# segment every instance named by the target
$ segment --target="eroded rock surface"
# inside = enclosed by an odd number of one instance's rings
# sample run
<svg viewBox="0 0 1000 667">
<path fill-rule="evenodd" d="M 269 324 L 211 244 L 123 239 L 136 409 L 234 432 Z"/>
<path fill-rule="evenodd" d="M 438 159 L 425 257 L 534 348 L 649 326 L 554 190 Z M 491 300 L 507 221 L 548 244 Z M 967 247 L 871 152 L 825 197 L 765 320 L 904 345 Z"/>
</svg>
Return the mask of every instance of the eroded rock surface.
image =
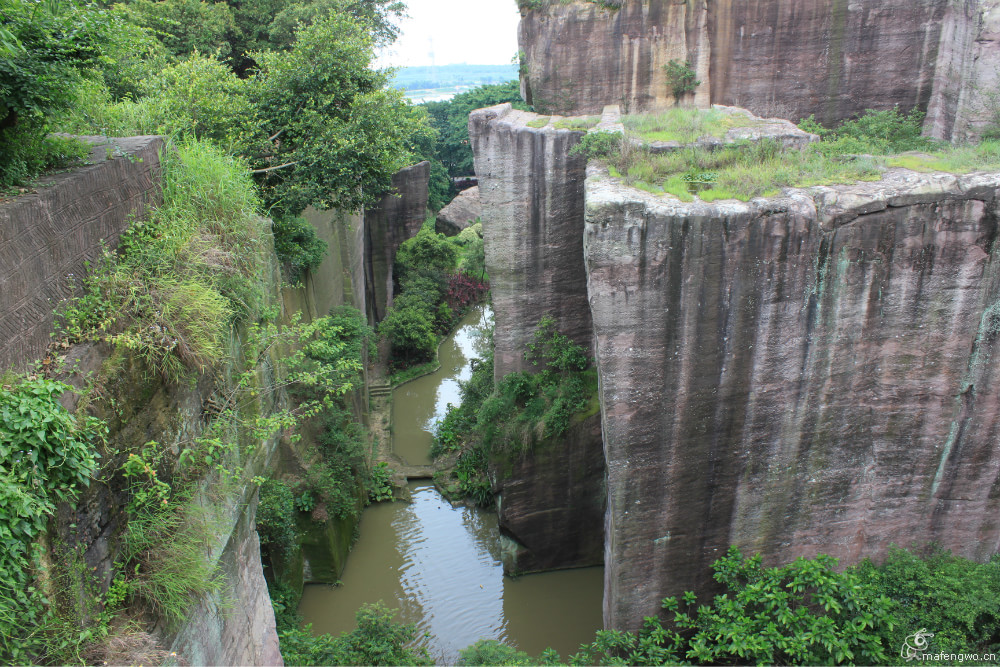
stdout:
<svg viewBox="0 0 1000 667">
<path fill-rule="evenodd" d="M 512 110 L 509 104 L 473 111 L 469 123 L 479 185 L 487 269 L 490 276 L 495 322 L 495 375 L 498 379 L 511 372 L 530 369 L 523 355 L 543 315 L 555 318 L 557 329 L 591 351 L 592 335 L 583 262 L 583 187 L 586 163 L 582 156 L 569 154 L 584 132 L 526 125 L 540 118 L 535 114 Z M 590 419 L 564 437 L 520 461 L 493 466 L 494 491 L 498 493 L 501 529 L 522 543 L 514 562 L 504 562 L 507 571 L 526 571 L 600 563 L 603 528 L 603 452 L 596 419 Z"/>
<path fill-rule="evenodd" d="M 395 254 L 402 242 L 416 235 L 426 217 L 430 163 L 425 161 L 400 170 L 392 178 L 392 191 L 383 196 L 376 206 L 365 211 L 364 218 L 366 257 L 365 268 L 367 276 L 369 320 L 373 322 L 382 321 L 392 300 L 393 280 L 393 267 Z"/>
<path fill-rule="evenodd" d="M 436 220 L 435 230 L 447 236 L 454 236 L 475 222 L 482 215 L 482 208 L 479 198 L 479 189 L 478 185 L 462 191 L 446 206 L 439 211 Z"/>
<path fill-rule="evenodd" d="M 796 121 L 811 114 L 831 124 L 870 108 L 928 109 L 927 128 L 939 138 L 962 138 L 979 130 L 989 117 L 987 91 L 995 90 L 1000 51 L 995 35 L 1000 34 L 1000 1 L 974 0 L 958 3 L 947 0 L 868 0 L 859 3 L 846 0 L 625 0 L 620 9 L 607 9 L 596 2 L 552 2 L 540 9 L 522 11 L 518 42 L 524 55 L 523 96 L 541 112 L 569 114 L 598 113 L 604 104 L 618 104 L 632 113 L 674 104 L 663 66 L 671 60 L 690 63 L 701 85 L 684 101 L 703 106 L 713 103 L 742 106 L 761 116 L 776 116 Z"/>
<path fill-rule="evenodd" d="M 994 490 L 1000 478 L 1000 397 L 993 358 L 1000 329 L 1000 272 L 996 256 L 998 175 L 919 174 L 895 169 L 882 182 L 787 191 L 784 197 L 748 202 L 683 203 L 626 188 L 591 166 L 586 189 L 585 253 L 600 380 L 608 484 L 605 626 L 636 629 L 664 596 L 712 588 L 710 564 L 732 544 L 763 554 L 769 565 L 826 552 L 847 563 L 886 552 L 888 545 L 937 542 L 963 556 L 982 560 L 1000 548 L 1000 503 Z"/>
</svg>

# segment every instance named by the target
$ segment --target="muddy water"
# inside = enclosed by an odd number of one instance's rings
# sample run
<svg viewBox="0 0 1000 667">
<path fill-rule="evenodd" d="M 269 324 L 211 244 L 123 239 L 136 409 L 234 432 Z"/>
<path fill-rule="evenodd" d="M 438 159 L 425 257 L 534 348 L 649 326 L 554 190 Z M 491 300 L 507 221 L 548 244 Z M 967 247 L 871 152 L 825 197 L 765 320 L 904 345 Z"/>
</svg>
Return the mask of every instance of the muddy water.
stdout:
<svg viewBox="0 0 1000 667">
<path fill-rule="evenodd" d="M 396 453 L 411 465 L 425 465 L 430 463 L 429 452 L 435 425 L 443 417 L 449 403 L 457 404 L 461 401 L 458 382 L 470 379 L 471 373 L 470 361 L 477 356 L 476 346 L 481 340 L 480 334 L 489 324 L 492 319 L 491 309 L 487 306 L 481 306 L 472 309 L 461 321 L 454 334 L 445 340 L 439 348 L 439 359 L 441 366 L 439 370 L 406 383 L 396 388 L 393 393 L 393 447 Z"/>
<path fill-rule="evenodd" d="M 499 639 L 537 656 L 545 647 L 553 647 L 565 657 L 576 651 L 581 643 L 593 640 L 594 632 L 601 627 L 603 568 L 590 568 L 524 576 L 516 579 L 503 577 L 500 559 L 500 537 L 495 513 L 447 503 L 428 482 L 410 482 L 413 503 L 378 504 L 365 510 L 360 523 L 360 536 L 348 558 L 340 586 L 306 585 L 300 609 L 305 621 L 313 624 L 313 632 L 339 634 L 355 628 L 354 614 L 363 603 L 381 601 L 398 610 L 397 620 L 415 624 L 426 645 L 438 664 L 455 664 L 459 650 L 482 638 Z M 470 377 L 469 360 L 476 356 L 476 331 L 483 328 L 491 315 L 487 309 L 478 309 L 465 318 L 454 336 L 440 350 L 442 369 L 394 390 L 394 449 L 411 464 L 425 464 L 434 423 L 442 416 L 448 402 L 458 403 L 458 380 Z"/>
<path fill-rule="evenodd" d="M 550 645 L 566 657 L 584 642 L 593 641 L 594 632 L 601 627 L 603 568 L 589 568 L 523 576 L 516 579 L 503 577 L 499 554 L 499 534 L 495 513 L 464 507 L 453 507 L 427 483 L 411 483 L 413 503 L 382 504 L 368 508 L 362 517 L 359 538 L 347 560 L 341 586 L 307 585 L 299 611 L 316 632 L 338 634 L 355 628 L 354 613 L 363 604 L 381 600 L 400 611 L 396 619 L 417 625 L 418 634 L 431 633 L 422 640 L 438 664 L 455 664 L 459 651 L 483 637 L 502 640 L 535 655 Z"/>
</svg>

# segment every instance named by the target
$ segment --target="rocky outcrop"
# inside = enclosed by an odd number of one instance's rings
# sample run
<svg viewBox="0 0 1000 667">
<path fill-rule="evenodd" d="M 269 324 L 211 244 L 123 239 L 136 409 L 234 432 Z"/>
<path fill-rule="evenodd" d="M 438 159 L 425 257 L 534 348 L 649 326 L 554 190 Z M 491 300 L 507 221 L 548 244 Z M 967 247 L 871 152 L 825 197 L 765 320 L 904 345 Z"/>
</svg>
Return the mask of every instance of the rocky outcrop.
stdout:
<svg viewBox="0 0 1000 667">
<path fill-rule="evenodd" d="M 436 231 L 447 236 L 454 236 L 475 222 L 481 216 L 482 208 L 479 198 L 479 189 L 478 185 L 462 191 L 447 205 L 438 212 L 435 227 Z"/>
<path fill-rule="evenodd" d="M 496 321 L 495 344 L 495 377 L 528 368 L 523 354 L 542 316 L 553 316 L 559 330 L 590 350 L 592 333 L 586 294 L 586 277 L 579 259 L 582 255 L 584 156 L 569 154 L 585 132 L 557 129 L 551 124 L 540 129 L 527 126 L 537 115 L 512 109 L 508 103 L 472 112 L 468 125 L 479 185 L 487 269 L 489 274 Z"/>
<path fill-rule="evenodd" d="M 416 235 L 425 219 L 427 210 L 430 162 L 425 161 L 400 170 L 392 178 L 393 190 L 382 197 L 377 205 L 364 213 L 365 239 L 365 269 L 368 287 L 368 315 L 371 322 L 381 321 L 392 301 L 393 283 L 393 267 L 395 254 L 402 242 Z"/>
<path fill-rule="evenodd" d="M 495 375 L 498 379 L 511 372 L 530 368 L 523 355 L 543 315 L 554 317 L 558 329 L 589 350 L 593 347 L 582 255 L 584 157 L 568 155 L 584 133 L 554 127 L 532 128 L 525 124 L 538 117 L 505 104 L 472 112 L 469 123 L 482 206 L 483 235 L 495 317 Z M 521 542 L 515 558 L 504 563 L 507 571 L 524 571 L 600 563 L 603 528 L 603 457 L 597 421 L 592 418 L 561 439 L 519 461 L 497 463 L 492 471 L 502 531 Z"/>
<path fill-rule="evenodd" d="M 42 356 L 51 339 L 54 309 L 63 300 L 82 293 L 82 280 L 88 263 L 96 262 L 105 247 L 113 249 L 130 220 L 161 201 L 159 185 L 159 153 L 164 143 L 159 136 L 125 138 L 83 137 L 95 144 L 87 166 L 40 179 L 32 191 L 0 206 L 0 371 L 12 367 L 22 370 L 32 361 Z"/>
<path fill-rule="evenodd" d="M 625 188 L 599 168 L 590 167 L 586 192 L 585 256 L 597 354 L 607 469 L 605 625 L 636 629 L 664 596 L 712 588 L 710 565 L 731 543 L 761 554 L 772 564 L 823 552 L 841 558 L 843 564 L 883 553 L 889 545 L 936 542 L 964 556 L 983 560 L 1000 548 L 1000 501 L 993 490 L 1000 481 L 1000 400 L 994 356 L 1000 331 L 1000 271 L 995 248 L 1000 175 L 926 175 L 894 169 L 881 182 L 786 191 L 784 197 L 748 202 L 685 203 Z"/>
<path fill-rule="evenodd" d="M 842 0 L 626 0 L 620 9 L 609 9 L 597 3 L 574 0 L 523 11 L 518 40 L 523 54 L 522 93 L 540 112 L 570 114 L 598 113 L 604 104 L 618 104 L 631 113 L 673 105 L 674 101 L 663 67 L 669 60 L 689 61 L 701 84 L 686 101 L 702 107 L 712 103 L 742 106 L 761 116 L 776 116 L 796 121 L 811 114 L 825 122 L 837 122 L 869 108 L 928 109 L 927 129 L 939 138 L 962 138 L 976 131 L 991 114 L 989 95 L 1000 59 L 996 37 L 1000 23 L 1000 3 L 995 0 L 925 0 L 873 0 L 865 2 Z"/>
</svg>

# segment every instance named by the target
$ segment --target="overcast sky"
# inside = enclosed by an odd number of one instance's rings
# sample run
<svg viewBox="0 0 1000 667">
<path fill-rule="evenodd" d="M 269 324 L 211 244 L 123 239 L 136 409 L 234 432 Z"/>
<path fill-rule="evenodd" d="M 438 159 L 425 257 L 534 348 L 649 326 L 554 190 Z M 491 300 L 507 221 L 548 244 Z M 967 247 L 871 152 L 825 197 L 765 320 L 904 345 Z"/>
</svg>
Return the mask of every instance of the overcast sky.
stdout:
<svg viewBox="0 0 1000 667">
<path fill-rule="evenodd" d="M 456 64 L 509 64 L 517 51 L 517 26 L 519 15 L 515 0 L 405 0 L 410 17 L 402 21 L 400 38 L 379 59 L 380 66 L 416 66 Z"/>
</svg>

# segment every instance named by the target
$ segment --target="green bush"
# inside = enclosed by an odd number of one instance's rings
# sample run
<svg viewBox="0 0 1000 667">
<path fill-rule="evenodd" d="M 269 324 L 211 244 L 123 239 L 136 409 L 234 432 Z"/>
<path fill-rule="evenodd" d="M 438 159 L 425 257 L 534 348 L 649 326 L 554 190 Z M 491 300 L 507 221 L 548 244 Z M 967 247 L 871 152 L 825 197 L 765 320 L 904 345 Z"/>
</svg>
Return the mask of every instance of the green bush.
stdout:
<svg viewBox="0 0 1000 667">
<path fill-rule="evenodd" d="M 582 154 L 591 159 L 604 159 L 613 156 L 620 150 L 624 137 L 620 132 L 594 131 L 588 133 L 582 137 L 580 142 L 570 150 L 570 155 Z"/>
<path fill-rule="evenodd" d="M 574 416 L 586 411 L 596 396 L 596 375 L 584 350 L 570 339 L 556 330 L 554 320 L 546 316 L 541 321 L 526 352 L 526 358 L 539 370 L 533 373 L 521 372 L 510 373 L 494 384 L 492 358 L 474 364 L 470 380 L 460 384 L 462 402 L 457 406 L 449 405 L 445 417 L 438 427 L 431 451 L 433 457 L 448 451 L 460 451 L 454 474 L 453 492 L 485 505 L 493 498 L 487 468 L 491 458 L 523 455 L 542 443 L 561 437 L 567 432 Z"/>
<path fill-rule="evenodd" d="M 309 629 L 288 629 L 279 634 L 282 656 L 286 664 L 307 666 L 316 665 L 433 665 L 432 661 L 425 648 L 410 648 L 416 636 L 415 626 L 399 624 L 393 621 L 394 612 L 379 603 L 372 605 L 364 605 L 356 614 L 358 628 L 337 638 L 328 634 L 313 636 Z"/>
<path fill-rule="evenodd" d="M 458 665 L 466 666 L 521 665 L 535 665 L 539 663 L 528 654 L 513 648 L 493 639 L 481 639 L 472 645 L 460 651 Z"/>
<path fill-rule="evenodd" d="M 295 217 L 284 219 L 276 219 L 273 224 L 275 243 L 275 250 L 287 273 L 289 281 L 298 284 L 308 271 L 316 269 L 321 264 L 327 253 L 327 243 L 317 236 L 314 228 L 304 218 Z"/>
<path fill-rule="evenodd" d="M 0 49 L 0 189 L 22 183 L 53 164 L 61 151 L 45 138 L 56 116 L 73 106 L 79 85 L 97 63 L 113 26 L 108 14 L 77 2 L 38 3 L 27 0 L 6 0 L 3 6 L 4 48 Z"/>
<path fill-rule="evenodd" d="M 284 554 L 294 553 L 298 548 L 294 501 L 291 488 L 280 480 L 268 478 L 260 487 L 260 497 L 256 513 L 256 527 L 262 547 L 269 546 Z"/>
<path fill-rule="evenodd" d="M 696 73 L 692 67 L 690 61 L 681 62 L 675 59 L 671 59 L 664 67 L 668 86 L 677 103 L 686 94 L 695 90 L 701 82 L 696 77 Z"/>
<path fill-rule="evenodd" d="M 70 502 L 77 496 L 80 488 L 88 486 L 99 465 L 95 446 L 107 433 L 106 425 L 94 418 L 80 419 L 68 412 L 59 402 L 60 395 L 72 389 L 67 385 L 42 378 L 18 379 L 13 384 L 0 386 L 0 546 L 0 658 L 9 664 L 29 662 L 47 652 L 46 636 L 36 630 L 50 615 L 49 602 L 35 586 L 31 573 L 37 556 L 35 540 L 44 531 L 59 502 Z"/>
<path fill-rule="evenodd" d="M 380 324 L 378 328 L 380 334 L 385 336 L 390 342 L 393 358 L 404 365 L 410 365 L 432 359 L 435 353 L 437 341 L 433 317 L 422 308 L 416 307 L 399 307 L 394 305 Z"/>
<path fill-rule="evenodd" d="M 394 472 L 385 461 L 376 463 L 370 472 L 368 486 L 368 497 L 370 502 L 381 502 L 392 501 L 394 498 L 394 489 L 392 483 Z"/>
</svg>

